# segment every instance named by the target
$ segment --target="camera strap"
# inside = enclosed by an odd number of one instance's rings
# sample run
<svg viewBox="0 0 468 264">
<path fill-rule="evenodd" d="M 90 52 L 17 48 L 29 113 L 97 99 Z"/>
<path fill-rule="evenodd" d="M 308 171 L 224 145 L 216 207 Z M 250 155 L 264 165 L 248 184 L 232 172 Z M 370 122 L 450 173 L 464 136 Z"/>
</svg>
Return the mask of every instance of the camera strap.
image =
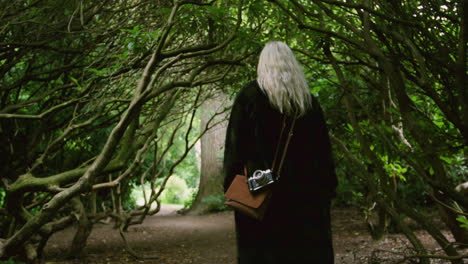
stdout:
<svg viewBox="0 0 468 264">
<path fill-rule="evenodd" d="M 278 168 L 276 172 L 275 168 L 278 156 L 281 143 L 286 125 L 286 115 L 284 115 L 283 119 L 282 126 L 275 154 L 275 155 L 272 166 L 272 171 L 275 172 L 277 176 L 276 179 L 279 179 L 284 160 L 289 146 L 290 140 L 293 134 L 293 130 L 295 125 L 296 119 L 297 118 L 293 118 L 293 119 L 284 147 L 283 151 Z"/>
</svg>

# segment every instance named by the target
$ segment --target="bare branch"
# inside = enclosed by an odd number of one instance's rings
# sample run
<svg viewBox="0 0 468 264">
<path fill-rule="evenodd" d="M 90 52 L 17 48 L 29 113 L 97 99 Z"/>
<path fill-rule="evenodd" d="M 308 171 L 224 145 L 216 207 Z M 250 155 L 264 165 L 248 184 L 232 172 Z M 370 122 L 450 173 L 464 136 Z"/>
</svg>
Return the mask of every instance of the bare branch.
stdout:
<svg viewBox="0 0 468 264">
<path fill-rule="evenodd" d="M 79 98 L 77 99 L 72 99 L 63 103 L 56 105 L 52 107 L 40 114 L 34 115 L 13 114 L 4 113 L 0 113 L 0 119 L 3 118 L 8 119 L 12 118 L 15 119 L 41 119 L 50 114 L 61 109 L 73 104 L 81 100 L 83 98 Z"/>
</svg>

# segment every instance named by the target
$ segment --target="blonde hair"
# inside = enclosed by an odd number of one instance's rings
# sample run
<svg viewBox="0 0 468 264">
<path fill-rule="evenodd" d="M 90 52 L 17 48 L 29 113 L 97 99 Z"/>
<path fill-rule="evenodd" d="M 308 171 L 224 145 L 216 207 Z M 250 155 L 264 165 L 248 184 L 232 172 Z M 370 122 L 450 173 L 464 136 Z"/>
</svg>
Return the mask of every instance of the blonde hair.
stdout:
<svg viewBox="0 0 468 264">
<path fill-rule="evenodd" d="M 281 112 L 291 116 L 303 116 L 312 104 L 311 95 L 308 89 L 308 85 L 303 71 L 292 51 L 287 44 L 279 41 L 270 41 L 265 46 L 261 52 L 257 69 L 257 81 L 260 87 L 266 94 L 271 104 Z"/>
</svg>

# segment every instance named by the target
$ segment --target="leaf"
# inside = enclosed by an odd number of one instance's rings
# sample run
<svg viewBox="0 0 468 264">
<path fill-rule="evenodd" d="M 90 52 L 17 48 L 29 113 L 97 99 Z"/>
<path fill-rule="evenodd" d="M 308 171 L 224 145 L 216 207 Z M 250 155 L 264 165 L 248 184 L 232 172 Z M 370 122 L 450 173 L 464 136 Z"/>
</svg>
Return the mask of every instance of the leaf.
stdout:
<svg viewBox="0 0 468 264">
<path fill-rule="evenodd" d="M 78 81 L 77 79 L 72 76 L 69 77 L 71 81 L 79 87 L 81 88 L 81 86 Z"/>
<path fill-rule="evenodd" d="M 462 224 L 459 226 L 468 230 L 468 219 L 464 216 L 460 216 L 455 219 Z"/>
<path fill-rule="evenodd" d="M 452 164 L 453 163 L 453 159 L 452 159 L 448 157 L 440 156 L 439 158 L 444 161 L 448 164 Z"/>
</svg>

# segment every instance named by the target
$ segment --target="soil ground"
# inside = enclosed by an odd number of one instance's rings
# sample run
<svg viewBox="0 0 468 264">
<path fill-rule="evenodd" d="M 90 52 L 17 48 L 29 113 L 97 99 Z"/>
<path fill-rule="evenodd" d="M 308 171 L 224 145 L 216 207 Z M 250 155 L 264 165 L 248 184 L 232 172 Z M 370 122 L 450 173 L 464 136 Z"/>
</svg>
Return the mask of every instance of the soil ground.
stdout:
<svg viewBox="0 0 468 264">
<path fill-rule="evenodd" d="M 126 235 L 129 245 L 143 257 L 157 257 L 152 259 L 136 259 L 126 252 L 124 245 L 118 231 L 112 228 L 113 224 L 96 224 L 88 240 L 87 250 L 87 258 L 78 260 L 63 260 L 74 233 L 74 229 L 70 228 L 56 234 L 50 239 L 45 251 L 46 264 L 85 263 L 108 264 L 114 263 L 177 264 L 236 264 L 236 256 L 235 237 L 232 211 L 201 216 L 192 216 L 180 215 L 175 212 L 180 208 L 172 205 L 163 205 L 161 212 L 154 216 L 147 218 L 143 224 L 130 227 Z M 399 253 L 409 255 L 414 254 L 407 239 L 402 234 L 390 234 L 377 241 L 372 240 L 369 234 L 363 217 L 357 209 L 347 208 L 337 208 L 332 210 L 332 224 L 336 264 L 353 263 L 417 263 L 409 261 L 400 262 L 403 258 Z M 430 250 L 432 254 L 442 254 L 441 250 L 433 240 L 423 231 L 416 231 L 417 235 Z M 450 263 L 442 260 L 433 260 L 432 263 Z"/>
</svg>

